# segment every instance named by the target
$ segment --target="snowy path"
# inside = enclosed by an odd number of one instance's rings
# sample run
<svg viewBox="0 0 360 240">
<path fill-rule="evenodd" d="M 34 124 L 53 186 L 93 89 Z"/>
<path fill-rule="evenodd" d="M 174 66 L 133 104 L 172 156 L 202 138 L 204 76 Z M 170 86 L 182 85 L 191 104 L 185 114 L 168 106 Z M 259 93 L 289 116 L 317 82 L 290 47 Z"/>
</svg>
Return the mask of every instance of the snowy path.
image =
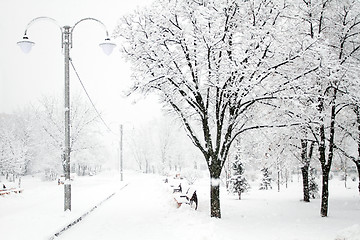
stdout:
<svg viewBox="0 0 360 240">
<path fill-rule="evenodd" d="M 42 181 L 38 178 L 28 176 L 23 178 L 22 182 L 22 186 L 25 190 L 20 194 L 13 194 L 0 197 L 0 239 L 13 240 L 18 240 L 27 239 L 31 240 L 40 239 L 47 239 L 65 226 L 72 222 L 111 194 L 122 187 L 126 183 L 119 183 L 118 175 L 108 174 L 91 177 L 77 177 L 72 184 L 72 213 L 65 213 L 63 210 L 64 189 L 63 185 L 58 186 L 57 181 L 48 182 Z M 95 190 L 98 194 L 94 195 Z"/>
<path fill-rule="evenodd" d="M 97 239 L 166 240 L 188 239 L 195 240 L 231 240 L 235 239 L 258 240 L 264 239 L 271 240 L 335 240 L 339 231 L 345 230 L 344 235 L 348 232 L 350 237 L 339 239 L 354 240 L 360 240 L 360 228 L 358 221 L 360 207 L 358 197 L 355 192 L 341 188 L 333 190 L 335 196 L 331 201 L 331 217 L 322 219 L 319 214 L 319 199 L 315 200 L 308 204 L 301 202 L 301 188 L 292 188 L 279 193 L 275 191 L 254 191 L 250 194 L 244 196 L 244 200 L 239 201 L 223 192 L 222 203 L 223 216 L 222 220 L 209 218 L 208 187 L 208 182 L 204 181 L 197 186 L 200 202 L 199 211 L 194 211 L 185 205 L 178 209 L 166 184 L 162 183 L 159 177 L 148 175 L 138 175 L 129 185 L 79 223 L 59 237 L 60 240 L 85 239 Z"/>
<path fill-rule="evenodd" d="M 343 182 L 333 179 L 330 184 L 330 213 L 328 218 L 319 217 L 320 198 L 313 200 L 309 203 L 300 202 L 302 195 L 301 181 L 294 181 L 290 184 L 288 189 L 283 188 L 279 193 L 275 189 L 267 191 L 260 191 L 256 189 L 256 183 L 252 182 L 253 188 L 239 201 L 236 196 L 230 195 L 222 187 L 221 195 L 222 220 L 209 218 L 209 179 L 205 177 L 197 180 L 195 186 L 199 200 L 199 207 L 198 211 L 191 210 L 187 205 L 177 208 L 168 184 L 163 183 L 159 176 L 127 172 L 124 182 L 119 182 L 119 176 L 106 173 L 91 177 L 79 177 L 72 183 L 73 191 L 72 201 L 73 209 L 70 213 L 63 213 L 63 186 L 58 186 L 56 182 L 44 182 L 32 177 L 23 178 L 23 186 L 26 190 L 21 194 L 14 194 L 0 198 L 0 239 L 13 240 L 20 240 L 25 239 L 32 240 L 47 239 L 115 192 L 117 193 L 88 215 L 81 221 L 56 238 L 60 240 L 83 239 L 110 240 L 114 239 L 135 240 L 178 240 L 182 239 L 199 240 L 236 240 L 240 239 L 253 240 L 360 240 L 360 201 L 356 182 L 348 182 L 348 188 L 344 189 Z M 128 186 L 119 191 L 128 182 Z"/>
<path fill-rule="evenodd" d="M 193 210 L 188 208 L 178 209 L 174 206 L 174 201 L 171 194 L 166 187 L 157 177 L 141 176 L 139 179 L 132 181 L 129 185 L 106 202 L 98 209 L 93 212 L 85 219 L 58 237 L 57 239 L 64 239 L 68 240 L 75 239 L 119 239 L 120 235 L 122 239 L 145 239 L 149 240 L 172 239 L 190 239 L 189 233 L 194 233 L 193 228 L 189 231 L 188 227 L 195 226 L 191 223 L 194 219 L 187 224 L 187 218 L 197 213 Z"/>
</svg>

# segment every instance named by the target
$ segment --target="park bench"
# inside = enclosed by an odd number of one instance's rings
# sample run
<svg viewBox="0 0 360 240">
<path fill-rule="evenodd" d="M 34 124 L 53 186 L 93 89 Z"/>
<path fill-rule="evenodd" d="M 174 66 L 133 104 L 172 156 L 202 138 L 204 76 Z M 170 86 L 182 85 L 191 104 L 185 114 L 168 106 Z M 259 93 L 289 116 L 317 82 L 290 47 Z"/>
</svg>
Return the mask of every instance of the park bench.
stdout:
<svg viewBox="0 0 360 240">
<path fill-rule="evenodd" d="M 23 189 L 21 188 L 11 188 L 7 189 L 1 189 L 0 191 L 0 195 L 4 195 L 12 193 L 22 193 L 23 191 Z"/>
<path fill-rule="evenodd" d="M 192 188 L 189 188 L 184 195 L 182 192 L 174 192 L 174 198 L 177 204 L 178 208 L 184 203 L 190 205 L 190 207 L 195 209 L 196 211 L 198 206 L 198 201 L 197 197 L 196 190 Z"/>
<path fill-rule="evenodd" d="M 175 178 L 170 179 L 166 178 L 164 181 L 165 183 L 169 183 L 169 186 L 172 191 L 174 199 L 176 203 L 178 208 L 184 203 L 190 205 L 190 207 L 195 209 L 196 210 L 197 210 L 198 204 L 198 200 L 197 196 L 196 191 L 194 188 L 190 187 L 189 186 L 185 179 L 180 176 L 180 174 L 176 174 Z M 187 189 L 186 193 L 184 195 L 183 190 L 183 189 Z"/>
<path fill-rule="evenodd" d="M 171 186 L 173 189 L 173 193 L 178 193 L 176 192 L 181 193 L 182 193 L 182 188 L 181 183 L 177 186 Z"/>
</svg>

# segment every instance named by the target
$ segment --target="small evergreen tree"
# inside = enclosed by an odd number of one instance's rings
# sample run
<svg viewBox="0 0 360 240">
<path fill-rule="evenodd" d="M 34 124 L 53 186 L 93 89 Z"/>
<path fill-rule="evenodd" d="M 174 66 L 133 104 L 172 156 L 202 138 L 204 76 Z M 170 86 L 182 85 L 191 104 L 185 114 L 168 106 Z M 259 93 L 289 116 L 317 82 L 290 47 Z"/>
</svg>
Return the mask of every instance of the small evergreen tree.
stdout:
<svg viewBox="0 0 360 240">
<path fill-rule="evenodd" d="M 242 162 L 239 160 L 238 160 L 234 162 L 232 166 L 232 169 L 234 172 L 231 178 L 230 177 L 231 189 L 233 193 L 237 193 L 239 197 L 239 200 L 241 200 L 241 195 L 242 193 L 247 191 L 250 187 L 245 177 L 244 176 L 244 170 L 245 172 Z"/>
<path fill-rule="evenodd" d="M 263 167 L 261 170 L 263 174 L 262 183 L 261 181 L 260 188 L 258 189 L 262 190 L 265 190 L 272 189 L 271 182 L 272 181 L 268 167 Z"/>
<path fill-rule="evenodd" d="M 310 166 L 309 173 L 309 194 L 312 199 L 319 197 L 319 189 L 318 185 L 315 180 L 315 168 L 311 167 Z"/>
</svg>

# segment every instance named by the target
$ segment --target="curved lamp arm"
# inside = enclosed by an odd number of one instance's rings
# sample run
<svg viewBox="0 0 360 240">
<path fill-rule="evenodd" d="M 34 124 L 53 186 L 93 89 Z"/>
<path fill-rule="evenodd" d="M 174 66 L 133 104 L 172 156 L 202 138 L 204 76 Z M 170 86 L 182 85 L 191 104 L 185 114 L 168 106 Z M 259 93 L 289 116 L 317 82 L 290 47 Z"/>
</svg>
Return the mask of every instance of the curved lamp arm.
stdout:
<svg viewBox="0 0 360 240">
<path fill-rule="evenodd" d="M 106 55 L 110 55 L 115 47 L 116 47 L 116 44 L 112 43 L 110 40 L 108 31 L 104 23 L 99 20 L 94 18 L 88 17 L 89 18 L 84 18 L 75 23 L 73 27 L 71 29 L 71 35 L 70 33 L 71 39 L 71 43 L 72 41 L 72 34 L 76 26 L 80 23 L 87 20 L 94 21 L 98 23 L 104 28 L 106 35 L 106 37 L 104 42 L 99 44 L 103 51 Z"/>
<path fill-rule="evenodd" d="M 42 17 L 38 17 L 33 19 L 27 24 L 24 34 L 25 37 L 27 34 L 28 29 L 36 22 L 42 20 L 48 20 L 52 22 L 59 27 L 59 28 L 62 33 L 62 28 L 55 19 L 49 17 L 43 16 Z"/>
<path fill-rule="evenodd" d="M 93 21 L 97 22 L 101 25 L 102 25 L 106 33 L 106 37 L 109 38 L 108 30 L 107 29 L 104 23 L 103 23 L 99 20 L 94 18 L 90 18 L 91 17 L 87 18 L 84 18 L 75 23 L 71 30 L 71 34 L 72 34 L 76 26 L 80 23 L 84 21 L 90 20 Z"/>
</svg>

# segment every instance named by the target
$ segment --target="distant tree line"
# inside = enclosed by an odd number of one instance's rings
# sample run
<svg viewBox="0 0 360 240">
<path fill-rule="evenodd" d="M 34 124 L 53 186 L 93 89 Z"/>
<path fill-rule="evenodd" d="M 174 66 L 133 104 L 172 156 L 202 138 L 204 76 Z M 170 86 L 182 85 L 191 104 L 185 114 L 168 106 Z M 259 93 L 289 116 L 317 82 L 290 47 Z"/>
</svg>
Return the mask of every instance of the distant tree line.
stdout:
<svg viewBox="0 0 360 240">
<path fill-rule="evenodd" d="M 23 175 L 41 173 L 46 180 L 53 180 L 63 173 L 62 159 L 64 142 L 64 120 L 62 106 L 56 98 L 43 98 L 37 108 L 31 106 L 27 106 L 23 109 L 10 114 L 0 114 L 0 174 L 11 180 Z M 106 147 L 101 141 L 103 137 L 98 133 L 97 114 L 78 97 L 74 97 L 71 112 L 71 140 L 72 172 L 82 175 L 93 174 L 100 170 L 107 158 Z"/>
</svg>

